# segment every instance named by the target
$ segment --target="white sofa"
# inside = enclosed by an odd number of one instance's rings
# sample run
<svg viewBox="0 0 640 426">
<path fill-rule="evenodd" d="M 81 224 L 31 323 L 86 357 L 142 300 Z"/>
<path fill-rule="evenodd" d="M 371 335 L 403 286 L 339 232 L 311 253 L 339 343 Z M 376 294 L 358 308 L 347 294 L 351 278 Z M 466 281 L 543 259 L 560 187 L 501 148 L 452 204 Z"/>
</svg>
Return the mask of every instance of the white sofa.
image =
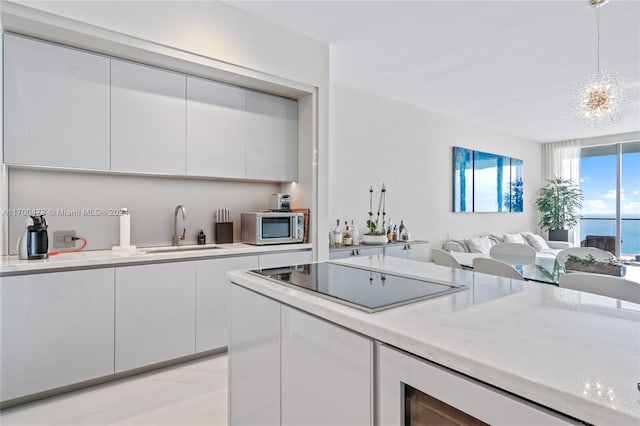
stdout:
<svg viewBox="0 0 640 426">
<path fill-rule="evenodd" d="M 464 238 L 447 240 L 443 244 L 443 249 L 452 253 L 462 263 L 467 264 L 472 261 L 474 257 L 489 257 L 490 248 L 495 244 L 507 242 L 527 244 L 536 249 L 536 258 L 546 258 L 551 261 L 554 260 L 559 251 L 566 248 L 573 247 L 572 243 L 560 241 L 546 241 L 539 235 L 529 232 L 520 232 L 516 233 L 497 233 L 469 238 Z"/>
</svg>

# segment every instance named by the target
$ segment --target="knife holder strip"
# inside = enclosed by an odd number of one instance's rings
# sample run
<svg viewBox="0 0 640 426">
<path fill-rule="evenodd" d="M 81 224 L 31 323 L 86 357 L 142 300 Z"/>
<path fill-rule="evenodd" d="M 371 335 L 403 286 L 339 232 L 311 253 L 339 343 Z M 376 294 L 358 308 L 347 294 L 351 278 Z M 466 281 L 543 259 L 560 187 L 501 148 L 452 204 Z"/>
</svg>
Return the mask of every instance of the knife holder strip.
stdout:
<svg viewBox="0 0 640 426">
<path fill-rule="evenodd" d="M 215 226 L 215 243 L 218 244 L 233 243 L 233 222 L 218 222 L 214 224 Z"/>
</svg>

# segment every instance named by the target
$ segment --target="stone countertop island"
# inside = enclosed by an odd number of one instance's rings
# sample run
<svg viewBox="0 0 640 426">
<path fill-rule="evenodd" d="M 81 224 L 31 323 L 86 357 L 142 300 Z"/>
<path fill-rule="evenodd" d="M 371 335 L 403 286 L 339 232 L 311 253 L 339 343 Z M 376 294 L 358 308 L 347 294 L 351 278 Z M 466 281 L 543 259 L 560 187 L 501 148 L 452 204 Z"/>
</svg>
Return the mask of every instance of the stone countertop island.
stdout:
<svg viewBox="0 0 640 426">
<path fill-rule="evenodd" d="M 311 315 L 461 374 L 581 422 L 605 425 L 621 424 L 638 425 L 640 420 L 640 306 L 590 294 L 588 304 L 584 293 L 533 282 L 518 281 L 430 264 L 383 256 L 371 256 L 340 261 L 336 263 L 388 273 L 454 283 L 465 286 L 464 290 L 429 300 L 417 302 L 371 314 L 318 297 L 311 292 L 287 286 L 244 272 L 232 272 L 228 274 L 235 287 L 241 287 L 280 304 Z M 230 347 L 230 363 L 233 364 L 233 347 Z M 377 404 L 373 396 L 373 411 Z"/>
</svg>

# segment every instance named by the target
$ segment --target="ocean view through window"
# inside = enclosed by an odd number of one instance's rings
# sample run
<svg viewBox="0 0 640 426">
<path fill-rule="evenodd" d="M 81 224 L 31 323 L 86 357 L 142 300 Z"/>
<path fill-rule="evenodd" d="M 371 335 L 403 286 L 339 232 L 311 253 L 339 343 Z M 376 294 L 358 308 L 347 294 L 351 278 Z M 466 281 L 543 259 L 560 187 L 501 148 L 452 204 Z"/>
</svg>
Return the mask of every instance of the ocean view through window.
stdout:
<svg viewBox="0 0 640 426">
<path fill-rule="evenodd" d="M 587 236 L 606 236 L 617 237 L 620 242 L 620 252 L 622 256 L 634 256 L 640 253 L 640 142 L 629 142 L 621 144 L 587 147 L 582 148 L 580 177 L 581 176 L 580 186 L 584 194 L 584 201 L 581 213 L 580 232 L 581 241 L 585 240 Z M 620 155 L 620 186 L 617 185 L 618 171 L 618 155 Z M 620 236 L 617 235 L 617 222 L 618 218 L 620 222 Z"/>
</svg>

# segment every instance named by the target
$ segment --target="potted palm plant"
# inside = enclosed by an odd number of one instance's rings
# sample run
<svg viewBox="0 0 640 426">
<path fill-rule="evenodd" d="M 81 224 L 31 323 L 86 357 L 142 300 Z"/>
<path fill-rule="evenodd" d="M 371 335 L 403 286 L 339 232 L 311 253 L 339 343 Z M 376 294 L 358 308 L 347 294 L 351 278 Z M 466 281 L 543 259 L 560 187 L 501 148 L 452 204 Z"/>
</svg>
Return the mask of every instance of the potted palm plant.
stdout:
<svg viewBox="0 0 640 426">
<path fill-rule="evenodd" d="M 549 231 L 549 240 L 556 241 L 568 241 L 568 231 L 576 226 L 579 220 L 579 210 L 582 206 L 583 196 L 581 189 L 570 180 L 555 176 L 547 181 L 547 184 L 538 190 L 538 194 L 535 204 L 541 215 L 539 226 Z"/>
</svg>

